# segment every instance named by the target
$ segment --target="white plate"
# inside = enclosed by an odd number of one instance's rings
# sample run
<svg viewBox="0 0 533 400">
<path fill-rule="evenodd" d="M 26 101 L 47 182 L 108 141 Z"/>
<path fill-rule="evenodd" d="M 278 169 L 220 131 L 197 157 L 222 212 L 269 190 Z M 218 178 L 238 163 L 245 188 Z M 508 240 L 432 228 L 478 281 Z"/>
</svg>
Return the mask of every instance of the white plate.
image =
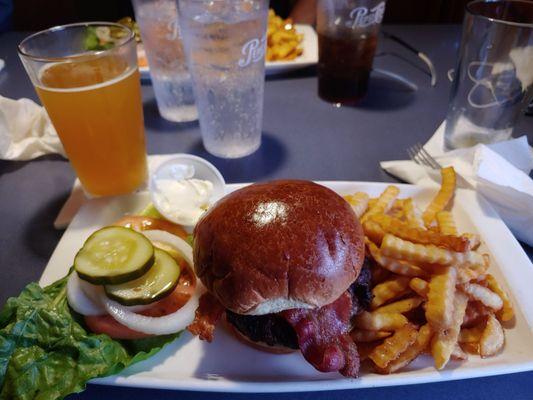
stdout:
<svg viewBox="0 0 533 400">
<path fill-rule="evenodd" d="M 187 332 L 152 358 L 131 367 L 119 375 L 92 381 L 100 384 L 169 389 L 238 392 L 279 392 L 328 390 L 412 384 L 495 375 L 529 370 L 533 370 L 533 293 L 530 289 L 533 278 L 533 267 L 527 256 L 504 224 L 486 203 L 478 200 L 474 192 L 458 190 L 455 199 L 454 214 L 461 231 L 478 232 L 484 241 L 482 250 L 490 253 L 492 260 L 491 272 L 509 288 L 517 310 L 516 327 L 506 331 L 506 345 L 504 351 L 496 357 L 483 360 L 472 355 L 465 363 L 451 362 L 444 371 L 439 372 L 434 369 L 429 358 L 419 359 L 404 371 L 386 376 L 364 372 L 360 379 L 346 379 L 335 373 L 322 374 L 316 371 L 297 353 L 286 355 L 274 355 L 261 352 L 240 343 L 222 329 L 217 329 L 214 342 L 210 344 L 201 341 Z M 84 241 L 93 231 L 116 220 L 127 213 L 135 213 L 144 208 L 149 200 L 148 193 L 128 196 L 90 200 L 78 213 L 63 236 L 53 254 L 42 276 L 40 283 L 46 285 L 64 276 L 71 265 L 73 257 Z M 345 182 L 321 182 L 341 194 L 365 191 L 374 196 L 378 194 L 387 186 L 383 183 Z M 399 185 L 402 196 L 412 196 L 423 204 L 429 200 L 435 191 L 410 185 Z M 228 185 L 229 192 L 244 185 Z"/>
<path fill-rule="evenodd" d="M 318 60 L 318 37 L 313 27 L 309 25 L 295 24 L 296 29 L 299 34 L 303 34 L 303 38 L 302 45 L 303 51 L 302 55 L 291 61 L 286 61 L 266 62 L 265 67 L 265 71 L 266 75 L 273 75 L 287 72 L 317 64 Z M 150 70 L 148 66 L 146 67 L 140 67 L 139 70 L 143 79 L 150 79 Z"/>
</svg>

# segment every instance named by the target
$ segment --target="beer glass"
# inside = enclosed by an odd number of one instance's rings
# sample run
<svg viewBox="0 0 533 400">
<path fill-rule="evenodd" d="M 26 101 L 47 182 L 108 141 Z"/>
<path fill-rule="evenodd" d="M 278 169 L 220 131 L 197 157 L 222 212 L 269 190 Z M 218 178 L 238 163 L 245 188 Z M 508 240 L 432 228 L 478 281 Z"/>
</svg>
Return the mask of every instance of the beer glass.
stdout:
<svg viewBox="0 0 533 400">
<path fill-rule="evenodd" d="M 518 0 L 490 1 L 479 0 L 468 3 L 464 20 L 462 40 L 452 85 L 450 102 L 445 127 L 445 144 L 448 149 L 471 146 L 480 143 L 489 143 L 509 139 L 518 116 L 526 109 L 533 96 L 533 2 Z"/>
<path fill-rule="evenodd" d="M 147 178 L 147 167 L 139 71 L 137 67 L 136 46 L 133 33 L 129 28 L 119 24 L 92 22 L 60 26 L 36 33 L 23 40 L 18 47 L 20 58 L 59 136 L 69 158 L 84 188 L 89 194 L 97 196 L 128 193 L 140 186 Z"/>
<path fill-rule="evenodd" d="M 181 31 L 183 35 L 189 69 L 192 75 L 194 89 L 203 141 L 206 150 L 214 155 L 225 158 L 238 158 L 252 153 L 259 148 L 261 141 L 263 106 L 264 79 L 268 0 L 181 0 L 178 2 Z"/>
<path fill-rule="evenodd" d="M 377 43 L 379 31 L 385 10 L 385 0 L 319 0 L 317 8 L 317 31 L 319 39 L 318 88 L 319 95 L 323 100 L 340 105 L 356 105 L 366 94 Z"/>
</svg>

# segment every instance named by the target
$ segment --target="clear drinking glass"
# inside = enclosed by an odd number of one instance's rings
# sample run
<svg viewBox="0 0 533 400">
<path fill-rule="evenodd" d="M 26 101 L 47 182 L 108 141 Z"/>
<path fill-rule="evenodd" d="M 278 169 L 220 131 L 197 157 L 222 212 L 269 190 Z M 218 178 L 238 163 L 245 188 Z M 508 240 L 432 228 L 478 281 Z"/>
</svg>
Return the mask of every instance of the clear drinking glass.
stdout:
<svg viewBox="0 0 533 400">
<path fill-rule="evenodd" d="M 149 64 L 151 78 L 159 111 L 162 117 L 168 120 L 176 122 L 184 122 L 196 120 L 198 116 L 194 98 L 191 77 L 187 69 L 180 30 L 179 31 L 177 6 L 175 0 L 133 0 L 136 19 L 138 23 Z"/>
<path fill-rule="evenodd" d="M 226 158 L 238 158 L 252 153 L 260 147 L 261 139 L 263 104 L 266 32 L 268 9 L 268 0 L 179 0 L 180 25 L 184 38 L 188 64 L 192 76 L 204 147 L 214 155 Z"/>
<path fill-rule="evenodd" d="M 136 45 L 133 32 L 123 25 L 99 22 L 60 26 L 36 33 L 23 40 L 18 47 L 20 58 L 59 136 L 69 158 L 85 190 L 92 195 L 113 195 L 131 192 L 143 183 L 147 176 L 147 165 L 139 71 L 137 65 Z"/>
<path fill-rule="evenodd" d="M 376 49 L 379 31 L 385 10 L 385 0 L 319 0 L 317 8 L 317 29 L 319 40 L 318 87 L 319 95 L 322 99 L 332 103 L 350 105 L 355 105 L 364 97 L 367 91 L 369 78 Z"/>
<path fill-rule="evenodd" d="M 471 146 L 480 143 L 490 143 L 510 138 L 515 123 L 522 110 L 526 108 L 533 95 L 533 2 L 517 0 L 495 1 L 476 0 L 467 5 L 463 28 L 462 41 L 452 86 L 450 104 L 446 120 L 445 143 L 448 149 Z"/>
</svg>

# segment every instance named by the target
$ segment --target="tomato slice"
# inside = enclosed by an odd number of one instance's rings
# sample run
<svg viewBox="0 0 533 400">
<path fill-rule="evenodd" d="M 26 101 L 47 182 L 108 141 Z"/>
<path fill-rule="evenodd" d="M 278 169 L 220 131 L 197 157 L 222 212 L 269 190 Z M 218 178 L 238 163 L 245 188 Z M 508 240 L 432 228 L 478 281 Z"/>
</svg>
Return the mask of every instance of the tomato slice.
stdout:
<svg viewBox="0 0 533 400">
<path fill-rule="evenodd" d="M 173 313 L 183 306 L 191 296 L 195 289 L 195 279 L 191 270 L 185 266 L 183 261 L 180 265 L 183 269 L 176 289 L 167 296 L 151 305 L 139 314 L 152 317 L 159 317 Z M 85 316 L 85 321 L 88 327 L 93 333 L 102 334 L 106 334 L 114 339 L 122 339 L 131 340 L 140 339 L 152 336 L 144 333 L 133 330 L 121 324 L 109 315 L 101 316 Z"/>
<path fill-rule="evenodd" d="M 166 231 L 179 237 L 186 240 L 188 235 L 187 233 L 181 225 L 175 224 L 166 220 L 142 216 L 125 216 L 114 223 L 113 225 L 127 227 L 133 229 L 137 231 L 150 230 L 161 230 Z"/>
</svg>

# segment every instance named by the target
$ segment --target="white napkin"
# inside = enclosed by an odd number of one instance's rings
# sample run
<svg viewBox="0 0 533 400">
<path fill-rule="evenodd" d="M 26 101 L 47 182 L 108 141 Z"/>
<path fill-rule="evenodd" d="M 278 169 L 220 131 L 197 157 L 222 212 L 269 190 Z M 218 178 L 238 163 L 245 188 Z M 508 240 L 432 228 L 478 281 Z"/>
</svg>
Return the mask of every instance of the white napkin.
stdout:
<svg viewBox="0 0 533 400">
<path fill-rule="evenodd" d="M 57 153 L 66 157 L 63 147 L 52 124 L 44 108 L 40 106 L 30 99 L 23 98 L 18 100 L 13 100 L 0 95 L 0 159 L 9 160 L 30 160 L 46 154 Z"/>
<path fill-rule="evenodd" d="M 459 184 L 466 188 L 475 190 L 489 201 L 517 238 L 533 246 L 533 180 L 528 176 L 533 166 L 533 152 L 528 144 L 526 136 L 489 145 L 480 144 L 473 147 L 444 152 L 444 122 L 424 147 L 442 166 L 452 165 L 460 177 Z M 380 163 L 381 167 L 389 173 L 405 181 L 422 185 L 435 185 L 440 179 L 439 172 L 419 165 L 409 160 L 385 161 Z"/>
</svg>

